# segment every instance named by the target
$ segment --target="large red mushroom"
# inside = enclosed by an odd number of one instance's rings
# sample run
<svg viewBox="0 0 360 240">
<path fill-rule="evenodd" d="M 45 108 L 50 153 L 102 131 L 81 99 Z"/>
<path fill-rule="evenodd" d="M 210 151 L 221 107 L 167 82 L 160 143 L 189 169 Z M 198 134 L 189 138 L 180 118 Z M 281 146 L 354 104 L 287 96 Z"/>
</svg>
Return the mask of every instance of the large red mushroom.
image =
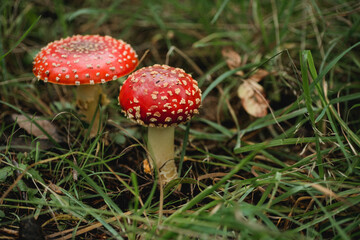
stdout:
<svg viewBox="0 0 360 240">
<path fill-rule="evenodd" d="M 64 85 L 77 85 L 77 105 L 88 123 L 93 123 L 90 136 L 95 136 L 99 129 L 99 110 L 97 110 L 99 101 L 102 105 L 106 105 L 109 101 L 104 93 L 99 83 L 104 83 L 126 75 L 132 72 L 138 66 L 138 59 L 136 53 L 130 45 L 121 40 L 115 39 L 109 36 L 89 35 L 76 35 L 50 43 L 37 54 L 34 60 L 33 72 L 38 79 L 47 82 Z"/>
<path fill-rule="evenodd" d="M 167 183 L 177 177 L 177 169 L 174 160 L 174 128 L 179 124 L 189 121 L 197 113 L 201 103 L 201 90 L 199 89 L 197 81 L 192 78 L 190 74 L 185 73 L 183 69 L 171 67 L 166 65 L 156 65 L 142 68 L 131 74 L 124 83 L 120 90 L 119 99 L 120 104 L 125 115 L 131 120 L 141 125 L 148 127 L 148 135 L 147 144 L 151 160 L 159 170 L 160 182 Z"/>
</svg>

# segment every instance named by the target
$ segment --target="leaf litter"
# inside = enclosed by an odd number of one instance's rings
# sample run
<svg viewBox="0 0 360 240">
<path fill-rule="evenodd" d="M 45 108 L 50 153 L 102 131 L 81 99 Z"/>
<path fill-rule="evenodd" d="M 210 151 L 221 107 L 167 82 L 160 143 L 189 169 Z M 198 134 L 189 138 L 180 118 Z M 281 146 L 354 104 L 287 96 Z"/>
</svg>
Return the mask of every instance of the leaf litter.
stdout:
<svg viewBox="0 0 360 240">
<path fill-rule="evenodd" d="M 18 124 L 20 128 L 24 129 L 27 133 L 32 135 L 40 139 L 45 139 L 47 140 L 48 138 L 41 129 L 37 127 L 37 125 L 33 122 L 35 122 L 49 134 L 55 141 L 60 142 L 62 141 L 62 138 L 58 133 L 56 126 L 49 121 L 45 119 L 42 118 L 44 117 L 33 117 L 30 121 L 26 116 L 19 114 L 12 114 L 11 116 L 14 122 L 15 120 L 17 124 Z"/>
<path fill-rule="evenodd" d="M 239 98 L 241 99 L 241 103 L 247 113 L 252 116 L 257 117 L 263 117 L 267 115 L 268 111 L 268 101 L 266 97 L 264 89 L 259 83 L 261 80 L 270 74 L 267 70 L 262 69 L 258 69 L 254 74 L 247 79 L 243 80 L 243 82 L 238 88 L 237 93 Z M 227 64 L 230 70 L 240 67 L 244 64 L 240 55 L 231 47 L 224 47 L 222 50 L 222 54 Z M 244 76 L 244 71 L 238 71 L 235 75 Z"/>
</svg>

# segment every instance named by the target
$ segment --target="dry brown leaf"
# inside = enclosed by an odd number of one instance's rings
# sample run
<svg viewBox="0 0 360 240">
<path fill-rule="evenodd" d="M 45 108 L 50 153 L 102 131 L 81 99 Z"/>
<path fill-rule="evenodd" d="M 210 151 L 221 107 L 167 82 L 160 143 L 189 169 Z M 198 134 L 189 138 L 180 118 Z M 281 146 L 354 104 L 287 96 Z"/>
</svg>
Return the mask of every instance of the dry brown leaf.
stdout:
<svg viewBox="0 0 360 240">
<path fill-rule="evenodd" d="M 14 121 L 17 121 L 17 124 L 28 133 L 31 134 L 40 139 L 48 139 L 48 137 L 31 121 L 26 117 L 22 115 L 18 114 L 12 114 L 11 116 Z M 55 141 L 59 142 L 61 141 L 61 137 L 57 132 L 57 130 L 55 126 L 50 122 L 48 120 L 44 120 L 39 117 L 34 117 L 33 120 L 37 122 L 37 124 L 41 126 Z"/>
<path fill-rule="evenodd" d="M 241 56 L 230 47 L 224 47 L 222 50 L 222 54 L 225 59 L 227 64 L 230 69 L 234 69 L 240 67 L 241 65 Z"/>
<path fill-rule="evenodd" d="M 255 117 L 263 117 L 267 115 L 267 108 L 268 104 L 265 95 L 263 87 L 255 81 L 249 79 L 244 81 L 239 87 L 237 92 L 243 106 L 247 113 Z"/>
<path fill-rule="evenodd" d="M 255 91 L 251 85 L 251 84 L 248 80 L 244 80 L 244 81 L 239 87 L 237 91 L 238 96 L 240 99 L 244 99 L 251 98 L 254 94 Z"/>
<path fill-rule="evenodd" d="M 53 191 L 58 194 L 61 194 L 62 196 L 63 193 L 60 187 L 50 181 L 49 182 L 49 188 Z"/>
<path fill-rule="evenodd" d="M 249 79 L 250 79 L 256 82 L 260 82 L 262 79 L 270 74 L 267 70 L 262 69 L 258 69 L 255 74 L 252 75 Z"/>
<path fill-rule="evenodd" d="M 265 97 L 265 93 L 263 88 L 259 83 L 262 79 L 270 74 L 267 70 L 262 69 L 258 69 L 255 74 L 254 74 L 243 82 L 238 89 L 238 95 L 241 100 L 242 105 L 246 111 L 246 112 L 255 117 L 263 117 L 267 115 L 267 111 L 268 103 Z"/>
<path fill-rule="evenodd" d="M 241 57 L 238 53 L 233 50 L 233 48 L 229 47 L 224 47 L 222 50 L 222 54 L 230 70 L 240 67 L 242 62 Z M 242 76 L 244 75 L 243 71 L 239 71 L 235 74 Z"/>
</svg>

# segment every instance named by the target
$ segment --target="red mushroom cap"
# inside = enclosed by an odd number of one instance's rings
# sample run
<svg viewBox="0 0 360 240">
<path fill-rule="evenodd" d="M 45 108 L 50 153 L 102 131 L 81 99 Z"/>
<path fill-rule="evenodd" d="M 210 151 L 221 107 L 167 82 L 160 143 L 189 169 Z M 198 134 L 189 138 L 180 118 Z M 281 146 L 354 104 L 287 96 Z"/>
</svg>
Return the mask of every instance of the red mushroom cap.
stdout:
<svg viewBox="0 0 360 240">
<path fill-rule="evenodd" d="M 119 101 L 125 115 L 132 120 L 142 125 L 153 127 L 160 127 L 175 126 L 191 119 L 193 115 L 198 113 L 198 109 L 201 103 L 201 92 L 196 81 L 182 69 L 172 67 L 165 65 L 156 65 L 148 67 L 142 68 L 131 74 L 124 83 L 119 94 Z"/>
<path fill-rule="evenodd" d="M 33 72 L 37 78 L 47 82 L 66 85 L 76 85 L 104 83 L 128 74 L 134 70 L 138 64 L 137 55 L 130 45 L 121 40 L 118 40 L 108 36 L 90 35 L 76 35 L 50 43 L 38 53 L 34 60 Z"/>
</svg>

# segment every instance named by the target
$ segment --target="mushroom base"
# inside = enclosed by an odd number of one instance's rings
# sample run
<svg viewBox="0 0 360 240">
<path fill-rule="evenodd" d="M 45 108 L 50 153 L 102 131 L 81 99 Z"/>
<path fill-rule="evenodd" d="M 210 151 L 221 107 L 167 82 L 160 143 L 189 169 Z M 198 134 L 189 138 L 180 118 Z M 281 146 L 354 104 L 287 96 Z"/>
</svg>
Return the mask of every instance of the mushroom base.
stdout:
<svg viewBox="0 0 360 240">
<path fill-rule="evenodd" d="M 99 99 L 101 105 L 106 105 L 110 102 L 107 98 L 100 85 L 81 85 L 77 87 L 77 98 L 76 102 L 79 109 L 81 115 L 84 115 L 84 120 L 90 124 L 92 122 L 92 127 L 90 133 L 90 137 L 94 137 L 98 133 L 100 126 L 99 127 L 100 117 L 100 109 L 96 110 L 99 104 Z"/>
<path fill-rule="evenodd" d="M 177 170 L 174 159 L 174 127 L 161 128 L 153 127 L 148 127 L 148 150 L 150 154 L 149 158 L 151 159 L 150 164 L 154 170 L 154 164 L 159 171 L 160 180 L 164 185 L 172 180 L 177 178 Z"/>
</svg>

